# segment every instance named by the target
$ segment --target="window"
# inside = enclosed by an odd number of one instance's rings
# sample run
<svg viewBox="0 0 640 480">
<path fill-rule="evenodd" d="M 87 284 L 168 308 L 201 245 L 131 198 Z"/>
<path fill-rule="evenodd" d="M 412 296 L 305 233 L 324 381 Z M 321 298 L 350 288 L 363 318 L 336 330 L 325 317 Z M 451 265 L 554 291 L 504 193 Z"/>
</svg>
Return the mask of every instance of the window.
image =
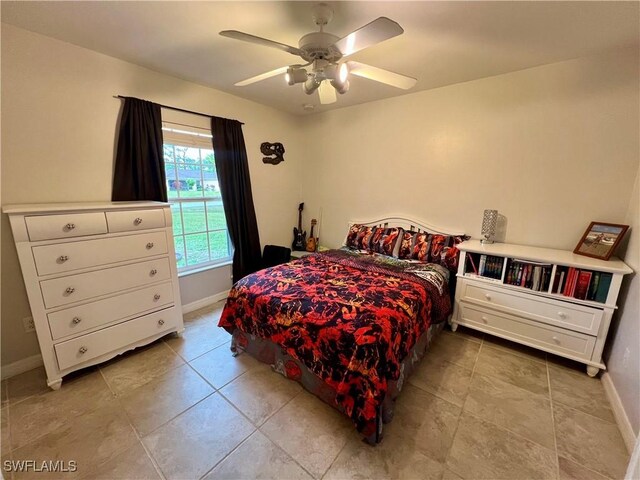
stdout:
<svg viewBox="0 0 640 480">
<path fill-rule="evenodd" d="M 230 260 L 232 252 L 215 165 L 210 133 L 205 130 L 163 122 L 164 146 L 164 157 L 168 196 L 172 212 L 174 238 L 178 270 L 183 271 L 221 263 Z"/>
</svg>

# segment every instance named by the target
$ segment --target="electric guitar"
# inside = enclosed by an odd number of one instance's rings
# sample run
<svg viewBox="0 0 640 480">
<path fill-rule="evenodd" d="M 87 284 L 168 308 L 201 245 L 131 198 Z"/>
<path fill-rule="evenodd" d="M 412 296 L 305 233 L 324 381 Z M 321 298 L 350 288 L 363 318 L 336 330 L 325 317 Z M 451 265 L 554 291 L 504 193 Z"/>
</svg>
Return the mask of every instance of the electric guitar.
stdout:
<svg viewBox="0 0 640 480">
<path fill-rule="evenodd" d="M 311 222 L 311 229 L 309 238 L 306 243 L 306 251 L 309 252 L 314 252 L 316 251 L 317 243 L 317 239 L 314 235 L 314 227 L 317 223 L 317 219 L 312 219 Z"/>
<path fill-rule="evenodd" d="M 298 227 L 293 229 L 294 239 L 292 245 L 292 250 L 297 251 L 304 251 L 306 247 L 306 231 L 302 232 L 302 212 L 304 207 L 304 203 L 300 203 L 298 209 L 299 212 Z"/>
</svg>

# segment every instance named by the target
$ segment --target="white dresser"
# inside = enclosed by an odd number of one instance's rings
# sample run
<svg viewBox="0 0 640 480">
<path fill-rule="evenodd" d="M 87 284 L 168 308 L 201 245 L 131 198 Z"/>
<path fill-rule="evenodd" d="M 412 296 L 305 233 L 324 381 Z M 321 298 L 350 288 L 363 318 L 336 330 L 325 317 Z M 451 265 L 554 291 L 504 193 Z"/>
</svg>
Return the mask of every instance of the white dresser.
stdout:
<svg viewBox="0 0 640 480">
<path fill-rule="evenodd" d="M 184 331 L 173 240 L 171 212 L 168 204 L 156 202 L 105 202 L 100 203 L 9 205 L 2 208 L 9 217 L 47 376 L 48 385 L 54 389 L 60 388 L 63 376 L 73 371 L 105 361 L 123 352 L 151 342 L 171 332 Z"/>
<path fill-rule="evenodd" d="M 606 261 L 578 255 L 568 251 L 497 243 L 483 246 L 477 239 L 459 244 L 461 256 L 458 270 L 454 312 L 451 320 L 452 330 L 462 325 L 584 363 L 590 376 L 595 376 L 599 370 L 606 368 L 601 359 L 613 313 L 617 308 L 616 303 L 623 276 L 633 271 L 616 257 Z M 575 288 L 565 292 L 566 283 L 565 275 L 575 271 L 583 273 L 584 283 L 583 294 L 579 294 Z"/>
</svg>

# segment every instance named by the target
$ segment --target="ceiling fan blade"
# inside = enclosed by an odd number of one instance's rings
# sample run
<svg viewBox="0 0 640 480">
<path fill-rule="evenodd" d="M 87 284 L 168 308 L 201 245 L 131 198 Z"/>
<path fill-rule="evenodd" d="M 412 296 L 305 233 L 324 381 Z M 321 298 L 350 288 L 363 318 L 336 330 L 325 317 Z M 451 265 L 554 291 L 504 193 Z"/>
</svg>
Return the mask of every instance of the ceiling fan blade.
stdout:
<svg viewBox="0 0 640 480">
<path fill-rule="evenodd" d="M 321 83 L 318 89 L 319 96 L 321 105 L 336 103 L 337 99 L 336 91 L 329 81 L 325 80 L 321 82 Z"/>
<path fill-rule="evenodd" d="M 389 85 L 398 88 L 406 90 L 415 86 L 417 79 L 365 64 L 352 61 L 347 62 L 349 69 L 349 73 L 361 77 Z"/>
<path fill-rule="evenodd" d="M 281 43 L 235 30 L 228 30 L 219 32 L 219 35 L 234 39 L 257 44 L 274 48 L 299 56 L 303 53 L 297 48 Z"/>
<path fill-rule="evenodd" d="M 402 34 L 404 31 L 399 24 L 385 17 L 380 17 L 375 20 L 337 41 L 334 45 L 345 56 L 350 55 L 373 45 Z"/>
<path fill-rule="evenodd" d="M 238 86 L 244 86 L 248 85 L 282 74 L 286 73 L 289 67 L 285 66 L 256 76 L 250 78 L 236 83 L 233 85 Z"/>
</svg>

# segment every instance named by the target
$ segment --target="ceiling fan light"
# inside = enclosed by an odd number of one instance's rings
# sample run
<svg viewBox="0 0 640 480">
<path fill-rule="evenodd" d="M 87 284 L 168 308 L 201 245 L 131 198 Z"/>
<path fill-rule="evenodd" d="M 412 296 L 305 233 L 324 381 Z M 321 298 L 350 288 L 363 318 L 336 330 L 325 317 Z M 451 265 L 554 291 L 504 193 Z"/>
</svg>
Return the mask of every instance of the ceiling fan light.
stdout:
<svg viewBox="0 0 640 480">
<path fill-rule="evenodd" d="M 297 83 L 302 83 L 307 81 L 307 71 L 303 68 L 297 68 L 289 67 L 286 73 L 285 78 L 288 85 L 293 85 Z"/>
<path fill-rule="evenodd" d="M 310 95 L 318 89 L 320 85 L 320 82 L 316 80 L 314 76 L 309 76 L 303 85 L 303 89 L 306 94 Z"/>
<path fill-rule="evenodd" d="M 348 81 L 347 80 L 349 72 L 348 65 L 345 63 L 341 63 L 339 67 L 338 74 L 338 79 L 340 83 L 344 83 Z"/>
<path fill-rule="evenodd" d="M 347 92 L 349 89 L 349 81 L 347 80 L 343 83 L 341 83 L 337 80 L 331 80 L 331 84 L 339 94 L 343 94 Z"/>
<path fill-rule="evenodd" d="M 327 79 L 332 80 L 338 77 L 338 66 L 335 64 L 329 64 L 323 69 L 324 77 Z"/>
</svg>

